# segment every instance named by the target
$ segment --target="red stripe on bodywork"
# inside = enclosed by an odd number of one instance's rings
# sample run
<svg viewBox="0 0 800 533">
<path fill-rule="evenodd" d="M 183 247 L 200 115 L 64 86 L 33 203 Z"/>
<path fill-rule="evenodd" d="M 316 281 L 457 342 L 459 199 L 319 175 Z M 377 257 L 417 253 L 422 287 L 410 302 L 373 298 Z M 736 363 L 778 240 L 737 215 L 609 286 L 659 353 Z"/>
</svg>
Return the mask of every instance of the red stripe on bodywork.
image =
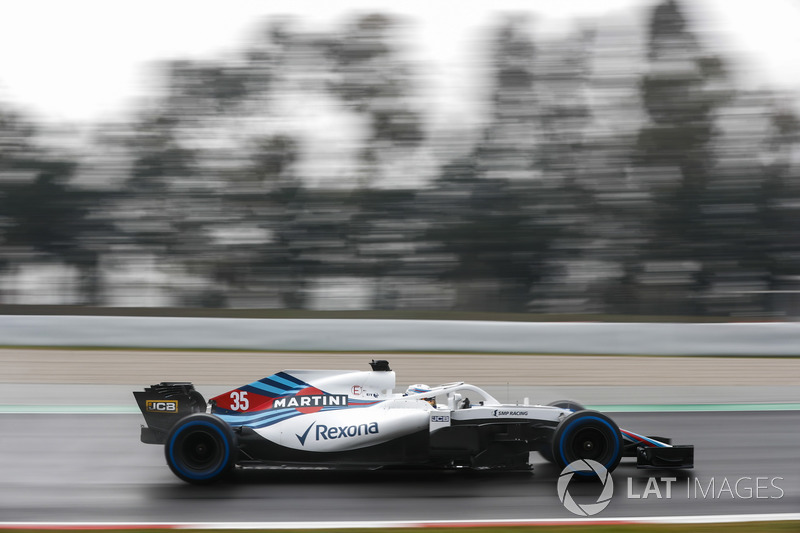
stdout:
<svg viewBox="0 0 800 533">
<path fill-rule="evenodd" d="M 649 447 L 657 447 L 656 445 L 649 441 L 640 437 L 637 435 L 625 430 L 620 430 L 622 433 L 635 440 L 648 446 Z"/>
</svg>

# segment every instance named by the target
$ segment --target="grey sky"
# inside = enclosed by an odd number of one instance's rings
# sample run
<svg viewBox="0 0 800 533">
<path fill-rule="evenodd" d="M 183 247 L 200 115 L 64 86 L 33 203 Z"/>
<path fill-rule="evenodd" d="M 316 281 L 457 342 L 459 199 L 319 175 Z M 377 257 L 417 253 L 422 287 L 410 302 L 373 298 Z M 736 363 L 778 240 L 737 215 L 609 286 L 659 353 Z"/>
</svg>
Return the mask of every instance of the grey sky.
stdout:
<svg viewBox="0 0 800 533">
<path fill-rule="evenodd" d="M 537 34 L 547 36 L 563 34 L 577 18 L 641 18 L 653 0 L 570 0 L 566 1 L 538 0 L 405 0 L 298 0 L 288 3 L 259 0 L 224 2 L 217 0 L 148 0 L 132 1 L 78 0 L 29 0 L 25 2 L 4 1 L 0 30 L 0 101 L 15 103 L 42 119 L 86 122 L 117 116 L 129 108 L 134 100 L 149 89 L 147 64 L 156 60 L 184 57 L 200 58 L 224 55 L 239 48 L 262 19 L 273 14 L 296 14 L 306 26 L 320 28 L 332 27 L 349 12 L 373 10 L 406 14 L 414 20 L 408 36 L 416 56 L 424 59 L 431 71 L 437 72 L 446 99 L 461 99 L 460 87 L 469 85 L 469 40 L 490 21 L 494 11 L 528 11 L 535 17 Z M 702 27 L 714 30 L 709 45 L 736 52 L 748 67 L 742 80 L 756 87 L 768 85 L 793 90 L 800 87 L 800 69 L 794 52 L 800 48 L 800 2 L 789 0 L 699 0 L 690 3 Z"/>
</svg>

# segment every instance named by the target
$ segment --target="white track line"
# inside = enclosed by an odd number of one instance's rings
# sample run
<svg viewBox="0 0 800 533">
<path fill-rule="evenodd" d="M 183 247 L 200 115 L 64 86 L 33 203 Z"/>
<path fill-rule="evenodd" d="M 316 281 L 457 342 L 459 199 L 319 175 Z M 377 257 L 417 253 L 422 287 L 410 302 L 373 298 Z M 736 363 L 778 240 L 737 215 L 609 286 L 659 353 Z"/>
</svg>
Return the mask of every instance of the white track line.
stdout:
<svg viewBox="0 0 800 533">
<path fill-rule="evenodd" d="M 480 526 L 535 526 L 558 525 L 661 524 L 700 524 L 780 521 L 800 521 L 800 513 L 780 513 L 775 514 L 704 515 L 643 517 L 620 517 L 598 518 L 502 519 L 407 521 L 352 521 L 276 522 L 211 522 L 201 523 L 179 522 L 170 523 L 148 522 L 0 522 L 0 529 L 50 529 L 69 530 L 92 529 L 265 529 L 273 530 L 294 529 L 344 529 L 377 528 L 471 527 Z"/>
</svg>

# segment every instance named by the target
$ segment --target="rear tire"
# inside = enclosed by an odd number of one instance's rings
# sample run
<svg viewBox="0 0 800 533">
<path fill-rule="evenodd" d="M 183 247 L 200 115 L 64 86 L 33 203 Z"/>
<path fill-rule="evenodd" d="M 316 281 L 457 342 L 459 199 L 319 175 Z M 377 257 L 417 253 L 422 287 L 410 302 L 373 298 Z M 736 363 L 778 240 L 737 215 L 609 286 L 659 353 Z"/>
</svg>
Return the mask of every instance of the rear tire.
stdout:
<svg viewBox="0 0 800 533">
<path fill-rule="evenodd" d="M 196 413 L 183 418 L 174 425 L 168 434 L 165 445 L 165 456 L 168 465 L 175 475 L 186 482 L 197 484 L 207 484 L 218 480 L 231 470 L 237 453 L 236 441 L 230 426 L 216 416 L 203 413 Z"/>
<path fill-rule="evenodd" d="M 618 465 L 622 457 L 624 448 L 622 436 L 619 428 L 613 420 L 599 412 L 588 410 L 575 412 L 563 419 L 557 427 L 553 437 L 551 452 L 555 462 L 562 470 L 571 463 L 583 459 L 591 459 L 601 464 L 611 473 Z M 594 472 L 584 472 L 576 471 L 576 475 L 589 476 L 595 476 Z"/>
</svg>

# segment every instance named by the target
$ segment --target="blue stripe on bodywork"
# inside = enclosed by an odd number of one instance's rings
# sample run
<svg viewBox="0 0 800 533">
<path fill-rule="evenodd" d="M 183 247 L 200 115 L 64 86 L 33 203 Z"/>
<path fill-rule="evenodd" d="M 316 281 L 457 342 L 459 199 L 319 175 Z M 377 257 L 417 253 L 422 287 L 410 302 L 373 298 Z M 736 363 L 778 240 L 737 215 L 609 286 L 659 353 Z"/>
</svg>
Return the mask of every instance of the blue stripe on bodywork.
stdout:
<svg viewBox="0 0 800 533">
<path fill-rule="evenodd" d="M 303 389 L 312 386 L 287 374 L 280 372 L 279 373 L 266 377 L 258 381 L 250 383 L 240 388 L 241 390 L 258 394 L 265 396 L 272 397 L 291 396 Z"/>
<path fill-rule="evenodd" d="M 269 390 L 265 387 L 255 386 L 258 384 L 249 384 L 240 387 L 236 390 L 239 390 L 269 398 L 275 398 L 286 394 L 282 391 L 275 391 Z"/>
<path fill-rule="evenodd" d="M 265 391 L 270 397 L 286 396 L 289 392 L 285 389 L 278 388 L 261 382 L 255 382 L 242 387 L 241 389 L 246 391 L 253 392 L 264 395 Z"/>
<path fill-rule="evenodd" d="M 277 389 L 286 391 L 293 390 L 300 390 L 308 386 L 307 384 L 301 384 L 289 383 L 284 380 L 276 377 L 275 375 L 261 379 L 258 383 L 269 385 Z"/>
<path fill-rule="evenodd" d="M 292 407 L 287 408 L 269 409 L 253 413 L 240 413 L 231 412 L 228 414 L 214 413 L 232 426 L 246 426 L 254 428 L 262 428 L 293 417 L 305 414 L 316 414 L 314 413 L 303 413 Z M 353 408 L 358 408 L 369 407 L 382 401 L 372 401 L 368 402 L 356 400 L 355 403 L 345 406 L 326 406 L 319 410 L 323 412 Z"/>
<path fill-rule="evenodd" d="M 262 411 L 255 414 L 247 415 L 217 415 L 232 426 L 253 426 L 262 422 L 266 422 L 273 423 L 293 416 L 303 414 L 293 409 L 289 410 L 282 409 L 273 411 Z"/>
<path fill-rule="evenodd" d="M 311 385 L 291 375 L 284 372 L 279 372 L 269 377 L 271 379 L 285 383 L 288 387 L 293 388 L 298 386 L 305 387 L 310 387 Z"/>
<path fill-rule="evenodd" d="M 633 432 L 628 430 L 621 430 L 623 438 L 635 443 L 638 443 L 637 438 L 642 440 L 650 444 L 655 447 L 672 447 L 666 444 L 647 437 Z"/>
</svg>

